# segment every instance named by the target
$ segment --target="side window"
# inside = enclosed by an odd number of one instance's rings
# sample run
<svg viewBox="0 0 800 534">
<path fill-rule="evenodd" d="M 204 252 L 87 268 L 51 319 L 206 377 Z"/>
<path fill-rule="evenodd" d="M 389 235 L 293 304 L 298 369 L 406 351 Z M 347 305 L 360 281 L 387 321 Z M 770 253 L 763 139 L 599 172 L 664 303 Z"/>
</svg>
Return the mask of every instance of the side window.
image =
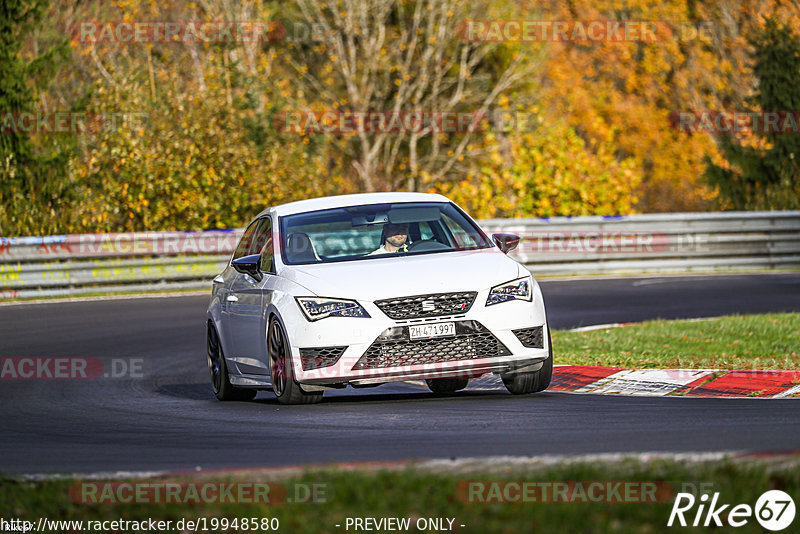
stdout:
<svg viewBox="0 0 800 534">
<path fill-rule="evenodd" d="M 248 254 L 259 254 L 261 250 L 268 238 L 271 230 L 270 218 L 266 217 L 259 220 L 259 224 L 251 244 Z"/>
<path fill-rule="evenodd" d="M 233 259 L 237 259 L 247 255 L 250 248 L 250 245 L 257 226 L 258 221 L 254 221 L 246 230 L 239 242 L 234 252 Z"/>
<path fill-rule="evenodd" d="M 260 269 L 264 272 L 274 272 L 274 263 L 273 265 L 274 249 L 273 238 L 271 221 L 270 217 L 264 217 L 261 221 L 250 250 L 250 254 L 262 254 Z"/>
<path fill-rule="evenodd" d="M 420 237 L 421 240 L 429 240 L 434 238 L 434 234 L 428 222 L 423 221 L 419 223 Z"/>
<path fill-rule="evenodd" d="M 468 234 L 461 226 L 446 215 L 442 213 L 442 219 L 454 238 L 458 248 L 473 248 L 477 247 L 477 243 L 474 237 Z"/>
</svg>

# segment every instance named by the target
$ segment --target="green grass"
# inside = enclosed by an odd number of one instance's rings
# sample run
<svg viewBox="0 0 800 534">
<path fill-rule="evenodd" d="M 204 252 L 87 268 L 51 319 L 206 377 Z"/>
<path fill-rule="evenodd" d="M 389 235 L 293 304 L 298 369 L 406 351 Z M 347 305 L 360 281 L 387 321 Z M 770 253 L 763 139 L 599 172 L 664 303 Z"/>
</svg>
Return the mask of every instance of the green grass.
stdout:
<svg viewBox="0 0 800 534">
<path fill-rule="evenodd" d="M 594 365 L 644 368 L 711 368 L 731 370 L 800 370 L 800 313 L 794 313 L 759 315 L 732 316 L 700 321 L 650 321 L 636 325 L 585 332 L 553 331 L 555 364 Z"/>
<path fill-rule="evenodd" d="M 99 290 L 90 292 L 42 297 L 35 296 L 14 298 L 0 299 L 0 304 L 44 302 L 82 299 L 107 298 L 120 297 L 118 298 L 158 296 L 164 295 L 173 296 L 182 296 L 189 295 L 206 294 L 210 295 L 212 288 L 204 289 L 193 289 L 171 288 L 167 285 L 162 289 L 121 291 L 103 291 Z"/>
<path fill-rule="evenodd" d="M 779 460 L 731 459 L 695 463 L 661 459 L 648 461 L 629 459 L 614 462 L 568 463 L 545 467 L 513 465 L 495 466 L 490 473 L 485 465 L 467 472 L 408 468 L 378 471 L 346 471 L 324 470 L 310 471 L 279 482 L 290 488 L 296 483 L 325 485 L 326 502 L 298 504 L 262 505 L 109 504 L 93 505 L 77 504 L 70 499 L 68 491 L 75 481 L 24 482 L 12 479 L 0 479 L 0 500 L 4 518 L 20 518 L 35 521 L 40 517 L 69 520 L 140 520 L 148 518 L 177 521 L 183 518 L 276 517 L 280 522 L 279 532 L 324 534 L 347 532 L 344 527 L 347 517 L 426 517 L 455 518 L 455 532 L 490 534 L 602 532 L 656 533 L 665 531 L 674 495 L 688 484 L 720 492 L 720 503 L 754 505 L 759 495 L 770 489 L 781 489 L 800 501 L 800 459 L 796 456 Z M 671 489 L 662 503 L 610 503 L 468 502 L 457 490 L 461 481 L 621 481 L 666 482 Z M 752 518 L 745 527 L 735 530 L 742 533 L 762 531 Z M 257 473 L 237 475 L 239 481 L 259 479 Z M 696 506 L 687 517 L 691 522 Z M 413 527 L 407 532 L 420 532 Z"/>
</svg>

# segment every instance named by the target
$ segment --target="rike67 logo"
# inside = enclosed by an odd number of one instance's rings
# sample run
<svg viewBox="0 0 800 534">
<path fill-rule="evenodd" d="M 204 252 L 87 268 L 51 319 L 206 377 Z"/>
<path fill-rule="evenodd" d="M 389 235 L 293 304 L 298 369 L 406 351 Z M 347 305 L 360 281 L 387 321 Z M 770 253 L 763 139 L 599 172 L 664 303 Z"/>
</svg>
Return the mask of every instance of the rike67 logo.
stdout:
<svg viewBox="0 0 800 534">
<path fill-rule="evenodd" d="M 781 490 L 770 490 L 761 495 L 756 502 L 754 508 L 747 504 L 732 505 L 719 503 L 720 492 L 715 492 L 710 499 L 708 494 L 701 495 L 698 501 L 692 493 L 678 493 L 668 520 L 667 526 L 710 526 L 723 527 L 725 522 L 732 527 L 740 527 L 745 525 L 754 517 L 763 528 L 772 531 L 782 531 L 792 524 L 796 513 L 795 504 L 791 496 Z"/>
</svg>

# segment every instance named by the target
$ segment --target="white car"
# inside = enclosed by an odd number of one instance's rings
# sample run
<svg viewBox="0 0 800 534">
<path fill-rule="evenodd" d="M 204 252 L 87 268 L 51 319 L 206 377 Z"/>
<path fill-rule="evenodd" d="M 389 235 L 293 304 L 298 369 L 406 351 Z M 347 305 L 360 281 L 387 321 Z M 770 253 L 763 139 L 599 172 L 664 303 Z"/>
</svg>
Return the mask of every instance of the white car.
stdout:
<svg viewBox="0 0 800 534">
<path fill-rule="evenodd" d="M 553 361 L 542 291 L 528 270 L 505 254 L 516 246 L 520 238 L 511 234 L 494 234 L 490 239 L 464 211 L 442 195 L 415 193 L 378 193 L 337 196 L 300 201 L 265 209 L 248 225 L 226 269 L 215 278 L 207 318 L 208 361 L 214 393 L 221 400 L 250 400 L 262 389 L 271 389 L 282 404 L 319 402 L 327 389 L 372 386 L 394 381 L 424 380 L 434 393 L 447 394 L 466 388 L 469 379 L 498 372 L 508 390 L 516 395 L 546 390 L 551 380 Z"/>
</svg>

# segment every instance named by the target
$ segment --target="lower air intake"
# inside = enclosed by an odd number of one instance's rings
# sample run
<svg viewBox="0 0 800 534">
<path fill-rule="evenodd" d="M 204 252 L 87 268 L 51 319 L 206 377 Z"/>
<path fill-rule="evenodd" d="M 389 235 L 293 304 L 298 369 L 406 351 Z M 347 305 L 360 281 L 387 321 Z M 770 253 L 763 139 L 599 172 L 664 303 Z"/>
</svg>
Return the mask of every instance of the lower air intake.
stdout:
<svg viewBox="0 0 800 534">
<path fill-rule="evenodd" d="M 302 367 L 304 371 L 328 367 L 338 362 L 347 347 L 322 347 L 318 348 L 301 348 L 300 352 Z"/>
<path fill-rule="evenodd" d="M 360 370 L 477 359 L 510 355 L 510 351 L 487 329 L 475 321 L 462 321 L 457 323 L 455 335 L 450 337 L 413 340 L 408 339 L 408 328 L 396 328 L 390 329 L 372 344 L 352 369 Z"/>
<path fill-rule="evenodd" d="M 527 328 L 512 331 L 522 344 L 524 347 L 533 348 L 543 348 L 543 329 L 542 325 L 537 327 Z"/>
</svg>

